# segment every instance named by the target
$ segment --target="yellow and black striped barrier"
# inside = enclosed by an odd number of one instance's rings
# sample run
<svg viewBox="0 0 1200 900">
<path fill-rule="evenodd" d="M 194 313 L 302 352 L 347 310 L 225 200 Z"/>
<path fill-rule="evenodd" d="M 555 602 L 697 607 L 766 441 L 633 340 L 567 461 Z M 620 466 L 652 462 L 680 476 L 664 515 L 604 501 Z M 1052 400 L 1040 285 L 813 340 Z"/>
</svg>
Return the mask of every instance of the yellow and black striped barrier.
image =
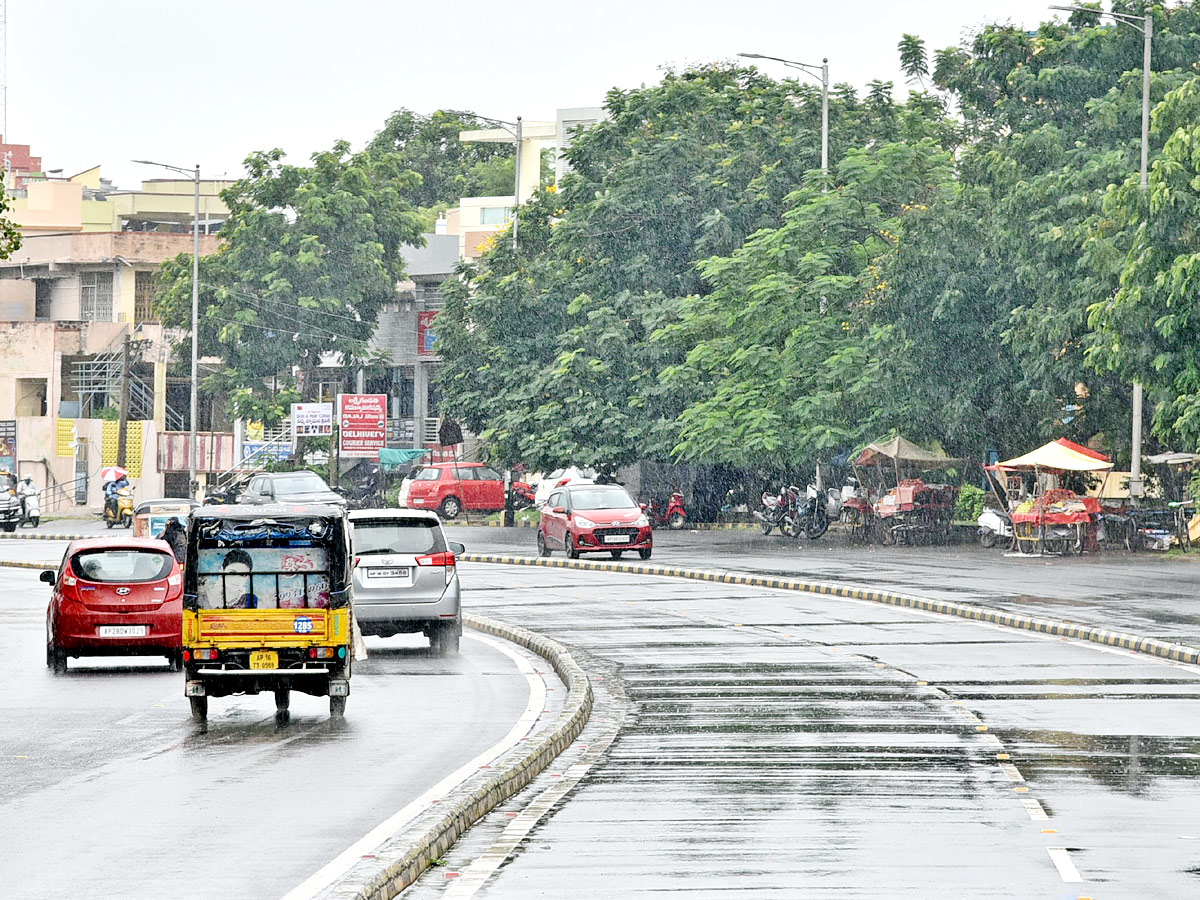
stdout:
<svg viewBox="0 0 1200 900">
<path fill-rule="evenodd" d="M 1200 649 L 1185 645 L 1103 628 L 1018 614 L 979 606 L 923 597 L 904 593 L 769 576 L 681 568 L 641 563 L 604 562 L 510 555 L 467 553 L 460 558 L 466 562 L 565 568 L 638 575 L 661 576 L 709 582 L 811 593 L 910 608 L 1121 648 L 1179 662 L 1195 664 L 1200 663 Z"/>
<path fill-rule="evenodd" d="M 106 532 L 99 532 L 88 534 L 54 533 L 23 533 L 19 532 L 7 533 L 0 532 L 0 540 L 29 540 L 52 541 L 67 541 L 80 540 L 105 537 Z"/>
</svg>

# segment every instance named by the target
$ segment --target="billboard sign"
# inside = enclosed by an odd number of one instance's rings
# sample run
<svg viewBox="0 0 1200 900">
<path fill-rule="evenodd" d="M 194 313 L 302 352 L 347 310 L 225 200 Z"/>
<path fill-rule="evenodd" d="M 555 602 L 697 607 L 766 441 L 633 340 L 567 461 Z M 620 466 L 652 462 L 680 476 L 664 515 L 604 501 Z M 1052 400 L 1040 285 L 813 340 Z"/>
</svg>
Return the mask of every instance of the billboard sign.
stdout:
<svg viewBox="0 0 1200 900">
<path fill-rule="evenodd" d="M 333 403 L 292 403 L 291 408 L 291 420 L 294 438 L 313 437 L 331 437 L 333 432 Z"/>
<path fill-rule="evenodd" d="M 431 329 L 434 321 L 439 311 L 422 311 L 417 313 L 417 352 L 419 356 L 436 356 L 438 352 L 436 348 L 436 333 Z"/>
<path fill-rule="evenodd" d="M 379 450 L 387 445 L 387 410 L 388 396 L 384 394 L 338 394 L 339 453 L 343 456 L 377 459 Z"/>
</svg>

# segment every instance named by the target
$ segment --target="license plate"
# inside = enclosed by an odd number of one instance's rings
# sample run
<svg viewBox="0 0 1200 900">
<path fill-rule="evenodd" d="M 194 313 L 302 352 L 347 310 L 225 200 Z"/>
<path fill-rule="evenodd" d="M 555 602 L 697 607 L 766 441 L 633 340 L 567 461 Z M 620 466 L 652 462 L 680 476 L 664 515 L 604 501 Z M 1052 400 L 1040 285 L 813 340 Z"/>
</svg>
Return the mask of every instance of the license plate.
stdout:
<svg viewBox="0 0 1200 900">
<path fill-rule="evenodd" d="M 626 535 L 605 535 L 603 539 L 605 543 L 628 543 L 630 540 L 630 536 Z"/>
<path fill-rule="evenodd" d="M 98 628 L 99 637 L 147 637 L 149 628 L 147 625 L 103 625 Z"/>
<path fill-rule="evenodd" d="M 278 653 L 275 651 L 252 651 L 250 655 L 250 669 L 274 669 L 278 668 Z"/>
<path fill-rule="evenodd" d="M 391 568 L 373 567 L 366 570 L 368 578 L 376 578 L 391 577 L 406 578 L 409 574 L 409 569 L 404 567 L 398 568 Z"/>
</svg>

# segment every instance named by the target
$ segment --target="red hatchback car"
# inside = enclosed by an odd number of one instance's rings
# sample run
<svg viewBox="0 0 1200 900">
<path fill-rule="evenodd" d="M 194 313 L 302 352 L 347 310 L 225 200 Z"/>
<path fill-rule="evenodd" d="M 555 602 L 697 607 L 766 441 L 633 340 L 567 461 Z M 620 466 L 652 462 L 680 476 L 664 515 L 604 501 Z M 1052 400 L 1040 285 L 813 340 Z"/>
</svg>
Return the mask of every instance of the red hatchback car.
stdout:
<svg viewBox="0 0 1200 900">
<path fill-rule="evenodd" d="M 464 509 L 474 511 L 495 511 L 505 509 L 504 478 L 490 467 L 478 462 L 464 463 L 436 463 L 423 466 L 406 479 L 407 487 L 400 492 L 399 505 L 404 508 L 437 510 L 444 519 L 456 519 Z"/>
<path fill-rule="evenodd" d="M 112 655 L 166 655 L 173 672 L 182 667 L 182 573 L 169 545 L 160 539 L 129 538 L 121 540 L 95 539 L 74 541 L 68 546 L 58 571 L 43 571 L 41 580 L 54 586 L 47 614 L 47 664 L 57 675 L 66 672 L 68 657 Z"/>
<path fill-rule="evenodd" d="M 540 556 L 550 556 L 554 549 L 563 549 L 569 558 L 577 558 L 582 553 L 607 552 L 616 560 L 627 550 L 636 550 L 643 561 L 652 558 L 653 532 L 649 521 L 644 512 L 620 485 L 568 484 L 552 491 L 542 511 L 537 533 L 537 545 Z"/>
</svg>

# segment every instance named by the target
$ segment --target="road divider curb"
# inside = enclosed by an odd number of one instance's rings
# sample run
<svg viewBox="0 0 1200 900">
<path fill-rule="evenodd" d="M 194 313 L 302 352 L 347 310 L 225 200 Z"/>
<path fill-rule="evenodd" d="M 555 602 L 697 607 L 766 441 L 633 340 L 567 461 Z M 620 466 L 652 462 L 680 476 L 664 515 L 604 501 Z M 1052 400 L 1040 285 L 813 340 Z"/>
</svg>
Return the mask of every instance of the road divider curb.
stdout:
<svg viewBox="0 0 1200 900">
<path fill-rule="evenodd" d="M 853 599 L 915 609 L 1121 648 L 1177 662 L 1200 664 L 1200 649 L 1185 645 L 1103 628 L 1018 614 L 974 605 L 934 599 L 903 593 L 768 576 L 680 568 L 634 563 L 602 562 L 508 555 L 469 553 L 459 556 L 465 562 L 535 566 L 682 578 L 692 580 L 793 591 Z"/>
<path fill-rule="evenodd" d="M 20 561 L 0 560 L 0 567 L 24 568 L 46 570 L 44 569 L 57 570 L 59 566 L 59 562 Z"/>
<path fill-rule="evenodd" d="M 535 632 L 486 617 L 464 612 L 464 625 L 518 644 L 547 659 L 568 689 L 565 705 L 554 722 L 528 740 L 521 742 L 491 767 L 478 773 L 411 823 L 408 827 L 376 852 L 372 874 L 355 878 L 355 870 L 321 897 L 361 900 L 391 900 L 411 884 L 450 848 L 465 831 L 494 808 L 524 788 L 579 737 L 591 714 L 594 694 L 587 675 L 564 646 Z"/>
<path fill-rule="evenodd" d="M 88 534 L 50 533 L 0 533 L 0 540 L 30 540 L 53 541 L 70 541 L 104 537 L 106 535 L 100 532 Z"/>
</svg>

